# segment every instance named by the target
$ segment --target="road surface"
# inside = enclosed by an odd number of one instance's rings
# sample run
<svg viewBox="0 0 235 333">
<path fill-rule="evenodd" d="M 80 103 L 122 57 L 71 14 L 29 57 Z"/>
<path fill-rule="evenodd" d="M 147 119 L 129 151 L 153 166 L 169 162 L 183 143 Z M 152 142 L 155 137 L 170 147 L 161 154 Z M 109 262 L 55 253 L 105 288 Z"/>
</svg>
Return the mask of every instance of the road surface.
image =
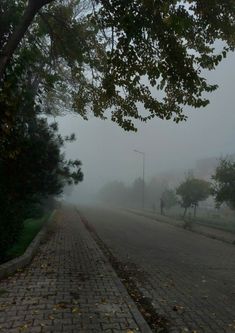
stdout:
<svg viewBox="0 0 235 333">
<path fill-rule="evenodd" d="M 124 263 L 134 263 L 137 267 L 145 272 L 145 278 L 141 280 L 142 288 L 145 295 L 151 298 L 158 313 L 165 315 L 170 321 L 174 332 L 216 333 L 229 332 L 235 332 L 235 246 L 211 239 L 201 235 L 160 222 L 154 221 L 144 217 L 134 215 L 128 212 L 116 209 L 110 209 L 99 207 L 81 207 L 80 210 L 90 224 L 94 226 L 99 236 L 106 244 L 117 258 Z"/>
</svg>

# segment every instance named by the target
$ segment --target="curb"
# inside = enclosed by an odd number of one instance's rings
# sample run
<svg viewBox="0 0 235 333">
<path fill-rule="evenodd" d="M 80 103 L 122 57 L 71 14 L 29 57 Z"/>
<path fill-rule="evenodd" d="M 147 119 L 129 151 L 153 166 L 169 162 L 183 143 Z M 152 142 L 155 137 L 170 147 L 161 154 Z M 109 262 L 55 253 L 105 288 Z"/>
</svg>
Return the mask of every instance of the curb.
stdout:
<svg viewBox="0 0 235 333">
<path fill-rule="evenodd" d="M 0 265 L 0 279 L 2 279 L 8 277 L 8 276 L 13 274 L 18 270 L 22 269 L 29 264 L 36 253 L 41 243 L 45 237 L 54 218 L 56 210 L 54 210 L 46 222 L 43 227 L 38 233 L 32 241 L 24 253 L 24 254 L 7 262 Z"/>
<path fill-rule="evenodd" d="M 126 209 L 127 212 L 140 216 L 142 216 L 161 223 L 166 223 L 174 227 L 183 229 L 206 237 L 212 239 L 219 241 L 221 241 L 228 244 L 233 245 L 235 244 L 235 239 L 234 237 L 234 241 L 227 239 L 222 236 L 213 235 L 205 231 L 205 232 L 193 229 L 184 229 L 183 225 L 179 224 L 182 222 L 180 220 L 174 219 L 174 221 L 178 222 L 178 224 L 173 222 L 172 222 L 170 218 L 165 219 L 157 216 L 155 217 L 152 216 L 144 213 L 145 212 L 141 212 L 135 211 L 131 209 Z M 204 225 L 202 223 L 198 223 L 202 226 Z M 217 228 L 216 228 L 214 229 L 221 230 Z M 206 226 L 206 227 L 210 228 L 207 226 Z"/>
</svg>

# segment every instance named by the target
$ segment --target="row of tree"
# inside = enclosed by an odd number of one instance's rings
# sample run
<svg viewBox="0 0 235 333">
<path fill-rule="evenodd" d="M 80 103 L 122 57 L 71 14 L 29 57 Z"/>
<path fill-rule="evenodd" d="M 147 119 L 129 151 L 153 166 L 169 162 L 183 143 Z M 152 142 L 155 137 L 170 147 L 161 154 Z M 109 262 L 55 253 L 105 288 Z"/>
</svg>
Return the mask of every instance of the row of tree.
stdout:
<svg viewBox="0 0 235 333">
<path fill-rule="evenodd" d="M 201 179 L 195 178 L 191 173 L 175 189 L 170 189 L 167 183 L 160 181 L 150 182 L 149 184 L 145 184 L 145 202 L 149 207 L 152 202 L 152 207 L 155 211 L 156 209 L 155 203 L 158 202 L 162 213 L 166 210 L 177 205 L 179 205 L 184 208 L 183 216 L 185 216 L 189 208 L 194 208 L 194 216 L 196 216 L 196 211 L 200 202 L 206 200 L 209 196 L 213 196 L 217 207 L 224 203 L 228 205 L 231 209 L 235 209 L 235 163 L 226 159 L 222 159 L 216 169 L 211 182 Z M 99 193 L 99 198 L 109 203 L 130 206 L 140 207 L 143 187 L 143 183 L 141 179 L 137 179 L 130 187 L 125 186 L 122 182 L 112 182 L 103 187 Z"/>
<path fill-rule="evenodd" d="M 181 197 L 181 206 L 185 208 L 184 217 L 189 207 L 194 207 L 194 216 L 196 216 L 196 210 L 198 206 L 200 201 L 204 201 L 210 196 L 214 196 L 215 204 L 216 208 L 219 208 L 224 202 L 230 209 L 235 210 L 235 162 L 227 159 L 222 159 L 216 169 L 214 174 L 212 176 L 212 181 L 210 182 L 201 179 L 197 179 L 193 177 L 189 177 L 176 189 L 176 193 Z"/>
<path fill-rule="evenodd" d="M 53 82 L 52 76 L 44 71 L 42 67 L 47 66 L 47 60 L 41 51 L 42 46 L 28 37 L 18 49 L 12 62 L 8 65 L 1 81 L 0 94 L 0 108 L 1 112 L 0 123 L 0 262 L 7 258 L 7 251 L 16 242 L 23 227 L 24 219 L 41 215 L 45 209 L 51 209 L 53 205 L 53 198 L 61 194 L 66 184 L 77 183 L 82 180 L 81 162 L 77 160 L 67 160 L 62 151 L 64 145 L 75 140 L 74 134 L 63 138 L 58 132 L 58 125 L 54 122 L 50 122 L 43 112 L 48 98 L 39 99 L 43 92 L 39 93 L 42 88 L 42 82 L 49 84 Z M 11 35 L 11 30 L 15 28 L 20 20 L 24 5 L 24 1 L 2 1 L 0 5 L 0 46 L 2 51 Z M 1 61 L 3 56 L 1 52 Z"/>
</svg>

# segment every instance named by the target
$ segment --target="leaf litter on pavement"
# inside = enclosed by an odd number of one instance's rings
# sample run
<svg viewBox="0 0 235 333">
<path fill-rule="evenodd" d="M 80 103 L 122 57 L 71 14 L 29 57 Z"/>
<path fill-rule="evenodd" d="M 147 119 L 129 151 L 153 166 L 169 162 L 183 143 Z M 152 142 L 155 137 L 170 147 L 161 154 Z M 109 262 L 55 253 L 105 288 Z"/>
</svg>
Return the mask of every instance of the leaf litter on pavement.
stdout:
<svg viewBox="0 0 235 333">
<path fill-rule="evenodd" d="M 92 229 L 92 234 L 96 241 L 99 245 L 105 255 L 109 260 L 112 266 L 125 286 L 129 294 L 132 298 L 137 306 L 139 310 L 151 328 L 155 333 L 168 333 L 169 323 L 166 318 L 157 314 L 151 301 L 151 300 L 143 295 L 139 288 L 139 277 L 144 274 L 135 264 L 131 263 L 121 263 L 111 252 L 103 241 L 99 237 Z M 136 332 L 129 329 L 127 332 L 128 333 Z M 174 286 L 173 280 L 172 282 L 170 286 Z M 141 277 L 145 280 L 146 275 Z"/>
</svg>

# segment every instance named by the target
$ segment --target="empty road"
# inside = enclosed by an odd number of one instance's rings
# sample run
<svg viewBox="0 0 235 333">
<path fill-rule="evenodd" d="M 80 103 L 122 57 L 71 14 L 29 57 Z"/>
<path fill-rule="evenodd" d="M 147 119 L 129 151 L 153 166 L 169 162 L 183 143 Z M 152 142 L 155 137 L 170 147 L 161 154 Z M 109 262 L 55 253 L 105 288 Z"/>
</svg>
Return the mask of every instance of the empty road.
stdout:
<svg viewBox="0 0 235 333">
<path fill-rule="evenodd" d="M 151 298 L 158 313 L 165 315 L 170 321 L 172 328 L 172 332 L 216 333 L 229 332 L 235 332 L 235 246 L 231 245 L 196 234 L 189 231 L 116 209 L 109 209 L 98 207 L 80 207 L 80 211 L 90 224 L 94 226 L 99 236 L 121 262 L 135 265 L 145 273 L 140 275 L 141 288 L 146 296 Z"/>
</svg>

